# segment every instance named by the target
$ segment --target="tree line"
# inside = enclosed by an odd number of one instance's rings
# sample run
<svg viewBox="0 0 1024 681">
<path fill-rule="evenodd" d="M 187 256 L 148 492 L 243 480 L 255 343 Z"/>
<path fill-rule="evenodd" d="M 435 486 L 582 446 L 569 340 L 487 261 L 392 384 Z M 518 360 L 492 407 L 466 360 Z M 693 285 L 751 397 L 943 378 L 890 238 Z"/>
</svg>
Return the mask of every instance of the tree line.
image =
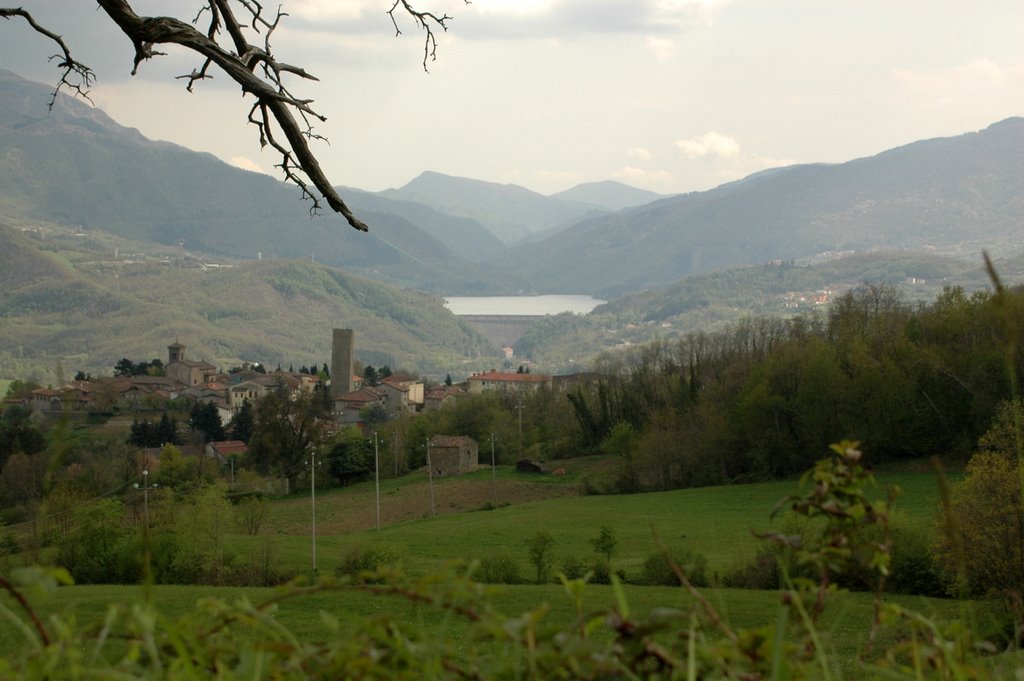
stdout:
<svg viewBox="0 0 1024 681">
<path fill-rule="evenodd" d="M 864 286 L 839 297 L 827 312 L 786 319 L 747 319 L 722 332 L 693 334 L 676 342 L 654 342 L 632 351 L 607 354 L 598 360 L 596 369 L 604 378 L 589 389 L 577 389 L 569 397 L 586 451 L 611 453 L 621 459 L 617 490 L 660 489 L 789 476 L 806 469 L 829 444 L 847 438 L 861 441 L 874 462 L 945 455 L 965 460 L 992 421 L 999 404 L 1020 392 L 1021 358 L 1020 343 L 1024 321 L 1024 295 L 1020 290 L 970 294 L 950 286 L 931 304 L 909 305 L 889 286 Z"/>
</svg>

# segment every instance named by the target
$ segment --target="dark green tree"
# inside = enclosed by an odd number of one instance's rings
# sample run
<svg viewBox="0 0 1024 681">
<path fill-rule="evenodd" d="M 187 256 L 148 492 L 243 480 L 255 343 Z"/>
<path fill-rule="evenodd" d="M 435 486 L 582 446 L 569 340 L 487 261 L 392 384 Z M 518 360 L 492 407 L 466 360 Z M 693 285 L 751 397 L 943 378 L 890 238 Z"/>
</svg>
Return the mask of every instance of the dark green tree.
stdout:
<svg viewBox="0 0 1024 681">
<path fill-rule="evenodd" d="M 318 420 L 324 413 L 322 407 L 311 393 L 302 393 L 293 400 L 284 387 L 279 387 L 260 399 L 255 406 L 255 425 L 248 449 L 248 458 L 254 468 L 261 473 L 274 473 L 284 475 L 291 479 L 297 477 L 304 469 L 304 464 L 310 453 L 318 449 L 321 443 L 321 430 L 318 425 Z"/>
<path fill-rule="evenodd" d="M 389 419 L 388 412 L 384 405 L 379 403 L 375 403 L 360 409 L 359 413 L 360 419 L 365 426 L 368 432 L 375 430 Z"/>
<path fill-rule="evenodd" d="M 588 541 L 596 553 L 604 558 L 605 563 L 609 563 L 617 547 L 618 542 L 612 527 L 606 524 L 601 526 L 598 535 L 589 539 Z"/>
<path fill-rule="evenodd" d="M 231 422 L 230 427 L 233 438 L 243 442 L 248 443 L 252 435 L 255 423 L 254 420 L 254 409 L 252 404 L 249 400 L 245 400 L 239 410 L 234 416 Z"/>
<path fill-rule="evenodd" d="M 342 486 L 362 480 L 373 470 L 373 451 L 372 446 L 357 427 L 351 426 L 337 436 L 327 455 L 330 474 L 337 479 Z"/>
<path fill-rule="evenodd" d="M 133 375 L 135 366 L 133 361 L 127 358 L 122 358 L 115 363 L 114 368 L 114 376 L 129 376 Z"/>
<path fill-rule="evenodd" d="M 30 380 L 15 379 L 8 386 L 5 396 L 20 399 L 27 399 L 31 397 L 33 391 L 43 387 L 39 384 Z"/>
<path fill-rule="evenodd" d="M 530 563 L 535 570 L 537 584 L 543 583 L 547 577 L 554 559 L 553 551 L 555 542 L 552 534 L 547 530 L 538 530 L 526 540 L 526 544 Z"/>
<path fill-rule="evenodd" d="M 176 445 L 181 443 L 181 439 L 178 433 L 177 425 L 177 421 L 173 419 L 166 413 L 163 413 L 158 427 L 159 439 L 159 444 L 153 446 L 159 446 L 165 444 L 172 444 Z"/>
<path fill-rule="evenodd" d="M 20 453 L 28 455 L 43 451 L 46 447 L 46 439 L 42 432 L 31 421 L 32 411 L 30 407 L 19 405 L 13 405 L 6 408 L 0 416 L 0 468 L 11 454 Z"/>
<path fill-rule="evenodd" d="M 214 403 L 204 403 L 196 402 L 191 409 L 189 421 L 189 425 L 192 430 L 202 433 L 203 442 L 221 441 L 225 439 L 224 428 L 218 411 Z"/>
</svg>

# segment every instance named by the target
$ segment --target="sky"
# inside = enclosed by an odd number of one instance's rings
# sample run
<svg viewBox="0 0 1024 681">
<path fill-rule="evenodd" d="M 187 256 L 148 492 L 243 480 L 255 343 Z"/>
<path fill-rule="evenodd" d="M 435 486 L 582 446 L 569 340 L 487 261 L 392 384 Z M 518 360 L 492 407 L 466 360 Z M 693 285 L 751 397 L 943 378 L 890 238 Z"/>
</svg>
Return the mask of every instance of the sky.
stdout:
<svg viewBox="0 0 1024 681">
<path fill-rule="evenodd" d="M 278 60 L 303 67 L 320 81 L 291 81 L 292 90 L 329 118 L 315 130 L 330 142 L 313 146 L 332 184 L 375 191 L 402 186 L 425 170 L 524 187 L 548 195 L 585 182 L 613 180 L 665 194 L 704 190 L 767 168 L 806 162 L 845 162 L 917 140 L 976 131 L 1007 117 L 1024 115 L 1024 1 L 1012 0 L 478 0 L 413 0 L 417 8 L 452 15 L 447 34 L 440 35 L 436 59 L 423 68 L 423 36 L 412 22 L 399 16 L 399 36 L 386 13 L 393 0 L 280 0 L 286 13 L 273 37 Z M 19 4 L 69 43 L 74 54 L 98 73 L 92 101 L 119 122 L 151 137 L 211 153 L 236 166 L 272 173 L 276 157 L 260 148 L 256 130 L 244 122 L 249 105 L 226 75 L 198 84 L 191 95 L 176 76 L 190 72 L 201 61 L 179 48 L 142 64 L 131 77 L 133 47 L 92 1 L 24 0 Z M 58 72 L 47 60 L 54 47 L 19 20 L 0 21 L 0 65 L 32 80 L 53 84 Z M 202 3 L 197 0 L 140 0 L 133 3 L 138 14 L 170 14 L 190 21 Z"/>
</svg>

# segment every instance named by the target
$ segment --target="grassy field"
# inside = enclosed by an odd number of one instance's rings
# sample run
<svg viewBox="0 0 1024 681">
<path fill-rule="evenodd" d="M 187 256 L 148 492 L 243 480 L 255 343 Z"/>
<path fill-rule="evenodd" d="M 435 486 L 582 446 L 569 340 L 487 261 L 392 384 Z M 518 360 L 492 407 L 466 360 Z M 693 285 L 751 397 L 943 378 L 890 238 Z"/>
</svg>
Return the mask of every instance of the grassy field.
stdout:
<svg viewBox="0 0 1024 681">
<path fill-rule="evenodd" d="M 769 515 L 780 499 L 799 490 L 796 481 L 770 482 L 630 495 L 579 496 L 572 471 L 567 471 L 566 481 L 552 476 L 539 477 L 500 468 L 494 486 L 488 469 L 464 477 L 434 480 L 435 517 L 431 517 L 429 481 L 417 475 L 381 482 L 381 530 L 376 532 L 375 495 L 372 482 L 317 493 L 317 565 L 320 572 L 330 574 L 352 547 L 382 543 L 398 550 L 406 559 L 406 569 L 415 572 L 429 571 L 444 561 L 508 554 L 519 560 L 521 572 L 528 574 L 525 541 L 538 530 L 545 529 L 554 536 L 556 557 L 574 556 L 587 561 L 595 555 L 589 541 L 604 523 L 612 527 L 619 542 L 612 566 L 632 575 L 660 542 L 670 547 L 685 547 L 706 555 L 711 572 L 724 572 L 755 552 L 758 541 L 751 532 L 779 526 Z M 270 546 L 279 568 L 289 572 L 310 573 L 312 560 L 311 501 L 307 493 L 272 502 L 259 536 L 232 535 L 232 546 L 242 557 L 262 546 Z M 904 491 L 897 504 L 897 526 L 928 527 L 934 518 L 939 491 L 934 474 L 922 471 L 893 471 L 879 475 L 879 497 L 888 485 L 897 485 Z M 490 501 L 495 508 L 481 511 Z"/>
<path fill-rule="evenodd" d="M 469 623 L 449 611 L 390 595 L 376 595 L 360 590 L 342 588 L 279 602 L 274 618 L 302 640 L 315 640 L 324 636 L 322 613 L 330 613 L 342 620 L 387 614 L 401 623 L 429 625 L 423 629 L 435 633 L 438 639 L 461 640 Z M 142 586 L 78 586 L 59 589 L 51 598 L 34 602 L 45 622 L 56 612 L 85 626 L 100 623 L 112 603 L 130 604 L 144 599 Z M 862 648 L 871 622 L 873 604 L 869 593 L 837 594 L 820 627 L 825 647 L 844 660 L 850 660 Z M 511 617 L 539 607 L 545 607 L 544 623 L 560 628 L 571 627 L 574 616 L 571 602 L 560 585 L 493 586 L 488 602 L 499 612 Z M 781 613 L 780 595 L 776 592 L 728 589 L 706 589 L 705 594 L 732 629 L 750 628 L 774 621 Z M 193 609 L 198 600 L 215 596 L 230 602 L 242 599 L 258 604 L 279 594 L 274 589 L 183 586 L 155 586 L 150 596 L 161 616 L 174 621 Z M 906 597 L 891 597 L 887 600 L 915 609 L 937 620 L 967 619 L 975 630 L 985 631 L 992 616 L 991 608 L 984 604 Z M 641 617 L 655 608 L 672 608 L 688 613 L 696 604 L 682 588 L 625 586 L 630 611 Z M 585 593 L 584 608 L 589 614 L 610 609 L 617 602 L 610 586 L 589 585 Z M 23 644 L 24 635 L 6 620 L 0 621 L 0 655 Z M 5 607 L 17 609 L 6 593 L 0 600 Z"/>
<path fill-rule="evenodd" d="M 613 527 L 619 541 L 612 567 L 635 577 L 644 558 L 658 548 L 655 536 L 670 547 L 684 546 L 705 554 L 712 574 L 724 572 L 754 552 L 757 541 L 751 530 L 773 528 L 770 513 L 780 499 L 799 490 L 796 480 L 618 496 L 579 496 L 578 481 L 601 461 L 575 461 L 564 477 L 524 475 L 503 467 L 493 481 L 487 469 L 463 477 L 434 480 L 435 517 L 430 516 L 430 490 L 427 480 L 416 474 L 381 483 L 382 530 L 375 531 L 374 485 L 367 483 L 317 492 L 317 567 L 320 575 L 332 575 L 346 553 L 358 545 L 386 544 L 402 554 L 406 571 L 415 575 L 433 571 L 446 562 L 506 554 L 516 561 L 524 578 L 531 575 L 524 541 L 540 528 L 550 531 L 555 539 L 556 562 L 566 555 L 588 560 L 595 555 L 588 541 L 603 523 Z M 379 596 L 348 588 L 282 601 L 274 618 L 302 639 L 323 636 L 322 611 L 344 619 L 386 614 L 408 624 L 428 624 L 424 630 L 450 640 L 461 641 L 469 624 L 452 613 L 394 596 Z M 239 564 L 260 550 L 269 550 L 276 569 L 287 573 L 310 574 L 312 553 L 311 506 L 308 492 L 272 501 L 259 535 L 232 534 L 227 538 Z M 84 625 L 99 622 L 111 603 L 130 603 L 144 598 L 141 586 L 77 586 L 62 588 L 48 600 L 33 600 L 42 615 L 65 613 Z M 870 594 L 852 593 L 838 595 L 821 627 L 826 648 L 847 662 L 863 644 L 871 623 L 872 605 Z M 511 617 L 546 604 L 545 623 L 567 628 L 574 619 L 570 601 L 559 584 L 492 586 L 489 602 L 498 611 Z M 882 495 L 887 485 L 899 485 L 904 492 L 897 506 L 898 525 L 930 527 L 939 495 L 934 474 L 911 468 L 881 472 L 877 494 Z M 782 610 L 776 592 L 711 588 L 703 591 L 733 629 L 774 622 Z M 176 619 L 193 608 L 198 599 L 213 596 L 262 602 L 278 593 L 272 589 L 195 586 L 154 586 L 150 596 L 164 618 Z M 980 633 L 991 628 L 992 605 L 895 596 L 889 598 L 940 620 L 962 619 Z M 695 604 L 682 588 L 627 585 L 624 589 L 634 614 L 666 607 L 688 612 Z M 610 586 L 589 585 L 584 606 L 589 612 L 610 609 L 616 601 Z M 23 644 L 23 635 L 8 618 L 0 618 L 0 655 Z M 0 597 L 9 614 L 18 610 L 9 595 Z"/>
</svg>

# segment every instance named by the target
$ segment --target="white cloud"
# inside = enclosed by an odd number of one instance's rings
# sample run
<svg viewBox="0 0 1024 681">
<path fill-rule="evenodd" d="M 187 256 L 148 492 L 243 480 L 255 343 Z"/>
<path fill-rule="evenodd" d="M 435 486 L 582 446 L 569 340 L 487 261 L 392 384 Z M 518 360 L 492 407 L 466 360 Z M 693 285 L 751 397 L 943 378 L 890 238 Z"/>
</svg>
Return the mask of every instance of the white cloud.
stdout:
<svg viewBox="0 0 1024 681">
<path fill-rule="evenodd" d="M 653 157 L 653 153 L 649 150 L 643 147 L 633 147 L 626 149 L 625 153 L 628 157 L 639 160 L 651 160 Z"/>
<path fill-rule="evenodd" d="M 467 33 L 467 38 L 526 38 L 577 36 L 582 33 L 611 34 L 670 34 L 711 25 L 720 8 L 727 4 L 727 0 L 589 0 L 481 0 L 465 7 L 460 2 L 449 11 L 457 22 L 462 18 L 473 23 L 473 30 Z"/>
<path fill-rule="evenodd" d="M 227 159 L 227 163 L 231 165 L 242 169 L 265 174 L 269 174 L 267 170 L 260 166 L 259 164 L 245 156 L 234 156 Z"/>
<path fill-rule="evenodd" d="M 632 166 L 625 166 L 613 172 L 613 176 L 618 179 L 626 181 L 632 184 L 643 186 L 657 186 L 666 185 L 672 182 L 673 176 L 668 171 L 662 170 L 650 170 L 639 168 Z"/>
<path fill-rule="evenodd" d="M 740 152 L 740 146 L 736 139 L 712 131 L 702 135 L 687 139 L 681 139 L 674 142 L 674 146 L 687 158 L 693 160 L 704 158 L 728 158 L 738 156 Z"/>
<path fill-rule="evenodd" d="M 494 14 L 519 16 L 540 14 L 551 11 L 554 1 L 550 0 L 486 0 L 486 2 L 481 2 L 476 9 L 482 14 Z"/>
<path fill-rule="evenodd" d="M 287 13 L 310 21 L 332 21 L 336 20 L 349 21 L 361 18 L 366 11 L 380 10 L 380 5 L 372 0 L 292 0 L 288 4 L 286 9 Z"/>
<path fill-rule="evenodd" d="M 654 7 L 654 16 L 661 22 L 685 26 L 701 25 L 706 26 L 713 24 L 718 11 L 723 7 L 728 4 L 730 0 L 658 0 Z"/>
<path fill-rule="evenodd" d="M 677 49 L 676 43 L 668 39 L 649 36 L 646 40 L 646 47 L 654 56 L 657 61 L 666 61 L 675 56 Z"/>
</svg>

